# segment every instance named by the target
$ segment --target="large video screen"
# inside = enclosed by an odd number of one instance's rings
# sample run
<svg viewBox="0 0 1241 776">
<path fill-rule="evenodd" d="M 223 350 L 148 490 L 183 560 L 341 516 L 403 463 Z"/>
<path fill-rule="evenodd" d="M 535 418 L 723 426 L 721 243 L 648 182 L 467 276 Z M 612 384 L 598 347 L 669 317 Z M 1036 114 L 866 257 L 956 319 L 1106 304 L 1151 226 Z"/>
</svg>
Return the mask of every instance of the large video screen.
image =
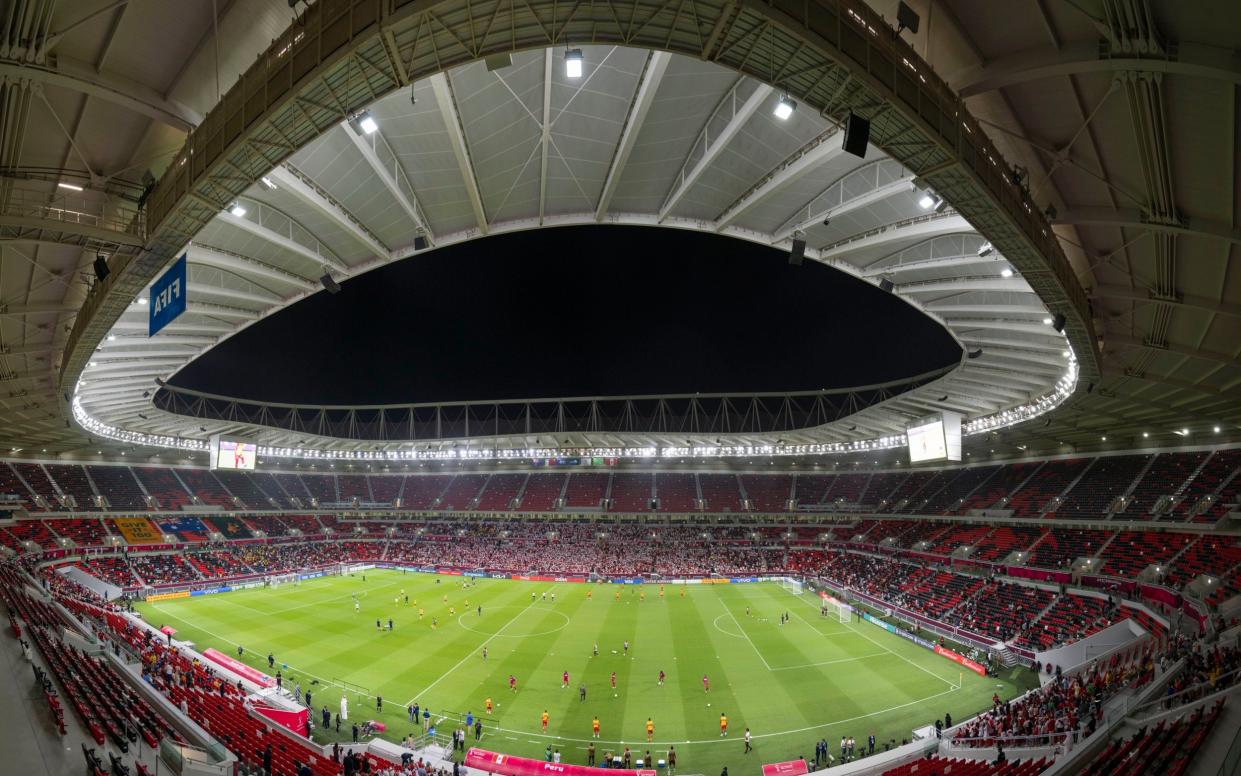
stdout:
<svg viewBox="0 0 1241 776">
<path fill-rule="evenodd" d="M 923 419 L 907 427 L 906 433 L 911 463 L 948 460 L 961 461 L 961 418 L 959 414 L 946 412 L 938 416 Z"/>
<path fill-rule="evenodd" d="M 211 438 L 210 451 L 210 469 L 218 469 L 254 471 L 257 455 L 257 445 L 251 442 L 222 438 L 217 435 Z"/>
</svg>

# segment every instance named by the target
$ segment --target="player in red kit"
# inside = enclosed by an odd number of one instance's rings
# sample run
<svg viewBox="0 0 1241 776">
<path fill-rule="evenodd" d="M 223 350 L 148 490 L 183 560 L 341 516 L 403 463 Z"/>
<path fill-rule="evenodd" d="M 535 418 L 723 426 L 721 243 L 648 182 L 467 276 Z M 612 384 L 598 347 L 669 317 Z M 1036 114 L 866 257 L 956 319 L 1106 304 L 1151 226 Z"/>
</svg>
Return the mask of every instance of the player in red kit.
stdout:
<svg viewBox="0 0 1241 776">
<path fill-rule="evenodd" d="M 515 694 L 517 690 L 517 681 L 514 675 L 510 674 L 509 678 L 509 682 L 510 690 Z"/>
<path fill-rule="evenodd" d="M 702 683 L 704 687 L 704 692 L 709 692 L 709 677 L 705 673 L 702 679 Z"/>
<path fill-rule="evenodd" d="M 569 674 L 566 669 L 562 675 L 562 689 L 569 687 L 570 678 Z"/>
</svg>

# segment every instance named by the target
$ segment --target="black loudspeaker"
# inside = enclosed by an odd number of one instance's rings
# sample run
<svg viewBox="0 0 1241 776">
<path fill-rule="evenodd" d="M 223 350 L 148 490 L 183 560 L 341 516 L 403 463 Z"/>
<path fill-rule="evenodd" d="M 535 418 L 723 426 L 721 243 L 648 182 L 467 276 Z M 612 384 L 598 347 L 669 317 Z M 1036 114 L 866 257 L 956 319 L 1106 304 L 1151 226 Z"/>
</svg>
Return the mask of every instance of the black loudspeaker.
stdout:
<svg viewBox="0 0 1241 776">
<path fill-rule="evenodd" d="M 972 351 L 968 351 L 967 355 L 970 360 L 980 358 L 984 351 L 980 348 Z"/>
<path fill-rule="evenodd" d="M 110 269 L 106 258 L 102 255 L 97 255 L 93 265 L 95 275 L 98 281 L 103 282 L 110 274 Z"/>
<path fill-rule="evenodd" d="M 881 278 L 878 285 L 880 289 L 885 292 L 891 292 L 894 287 L 894 283 L 890 279 L 886 278 Z"/>
<path fill-rule="evenodd" d="M 1059 313 L 1056 313 L 1053 318 L 1053 327 L 1056 332 L 1062 332 L 1066 324 L 1066 319 L 1064 315 Z"/>
<path fill-rule="evenodd" d="M 325 290 L 332 294 L 338 294 L 341 290 L 341 286 L 332 278 L 330 274 L 325 273 L 319 280 Z"/>
<path fill-rule="evenodd" d="M 870 122 L 850 112 L 845 123 L 845 128 L 842 149 L 860 158 L 865 158 L 869 140 Z"/>
<path fill-rule="evenodd" d="M 421 251 L 427 249 L 429 246 L 429 242 L 426 237 L 422 235 L 415 236 L 414 247 L 415 251 Z"/>
<path fill-rule="evenodd" d="M 898 3 L 897 15 L 898 29 L 898 35 L 901 30 L 907 29 L 915 34 L 919 31 L 920 18 L 918 14 L 908 5 L 904 1 Z"/>
<path fill-rule="evenodd" d="M 796 266 L 800 266 L 803 262 L 805 253 L 806 243 L 804 237 L 793 237 L 792 244 L 789 255 L 789 264 Z"/>
</svg>

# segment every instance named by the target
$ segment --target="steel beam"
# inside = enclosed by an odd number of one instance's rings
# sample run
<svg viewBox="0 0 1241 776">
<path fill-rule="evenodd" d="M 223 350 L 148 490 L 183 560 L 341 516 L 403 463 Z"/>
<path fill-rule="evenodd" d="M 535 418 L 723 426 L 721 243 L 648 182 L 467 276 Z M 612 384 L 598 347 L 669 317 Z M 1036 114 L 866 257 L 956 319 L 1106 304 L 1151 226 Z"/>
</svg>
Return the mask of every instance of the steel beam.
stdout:
<svg viewBox="0 0 1241 776">
<path fill-rule="evenodd" d="M 272 170 L 269 176 L 281 188 L 322 213 L 342 229 L 360 245 L 382 260 L 391 258 L 391 251 L 356 218 L 342 206 L 319 190 L 306 182 L 303 175 L 287 163 Z"/>
<path fill-rule="evenodd" d="M 638 87 L 631 102 L 622 133 L 611 161 L 595 214 L 596 221 L 602 221 L 607 213 L 614 195 L 622 177 L 626 164 L 640 134 L 647 115 L 656 98 L 661 83 L 672 56 L 667 52 L 655 51 L 650 53 Z"/>
<path fill-rule="evenodd" d="M 473 166 L 467 140 L 451 85 L 446 74 L 441 72 L 431 76 L 430 80 L 438 107 L 450 141 L 466 191 L 475 215 L 475 220 L 480 234 L 487 234 L 489 225 L 476 176 Z"/>
</svg>

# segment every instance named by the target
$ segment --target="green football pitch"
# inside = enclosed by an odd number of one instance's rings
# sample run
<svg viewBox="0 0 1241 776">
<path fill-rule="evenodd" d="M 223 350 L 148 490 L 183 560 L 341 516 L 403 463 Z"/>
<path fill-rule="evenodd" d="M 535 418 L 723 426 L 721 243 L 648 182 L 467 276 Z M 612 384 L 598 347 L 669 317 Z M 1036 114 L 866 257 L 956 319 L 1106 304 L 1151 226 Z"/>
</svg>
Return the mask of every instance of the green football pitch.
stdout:
<svg viewBox="0 0 1241 776">
<path fill-rule="evenodd" d="M 602 723 L 597 752 L 631 747 L 637 760 L 649 750 L 657 760 L 675 745 L 680 773 L 716 774 L 724 764 L 734 768 L 813 755 L 814 742 L 824 737 L 836 755 L 842 735 L 898 741 L 947 713 L 959 721 L 989 706 L 993 692 L 1010 699 L 1023 690 L 1030 680 L 1016 671 L 985 679 L 869 623 L 821 616 L 815 596 L 794 594 L 777 583 L 687 586 L 659 585 L 561 584 L 482 579 L 465 589 L 461 577 L 372 570 L 363 575 L 326 577 L 292 585 L 141 604 L 138 608 L 150 624 L 176 627 L 179 637 L 232 654 L 242 645 L 246 662 L 266 672 L 269 651 L 284 665 L 284 686 L 311 689 L 316 724 L 324 703 L 335 715 L 342 692 L 348 692 L 350 720 L 376 719 L 387 723 L 386 737 L 396 741 L 416 729 L 408 722 L 407 706 L 415 702 L 441 720 L 438 732 L 446 732 L 468 711 L 483 720 L 482 748 L 540 758 L 549 744 L 568 762 L 584 764 L 594 716 Z M 754 752 L 744 756 L 742 738 L 747 726 L 753 734 Z M 720 714 L 727 714 L 729 737 L 719 736 Z M 646 719 L 654 721 L 654 741 L 647 744 Z M 316 731 L 316 739 L 334 740 L 335 731 Z M 545 732 L 539 719 L 545 709 L 551 719 Z M 383 712 L 375 713 L 375 695 L 383 696 Z M 508 676 L 517 678 L 517 693 L 509 691 Z M 561 688 L 564 671 L 570 673 L 570 687 Z M 487 698 L 493 699 L 494 712 L 483 712 Z"/>
</svg>

